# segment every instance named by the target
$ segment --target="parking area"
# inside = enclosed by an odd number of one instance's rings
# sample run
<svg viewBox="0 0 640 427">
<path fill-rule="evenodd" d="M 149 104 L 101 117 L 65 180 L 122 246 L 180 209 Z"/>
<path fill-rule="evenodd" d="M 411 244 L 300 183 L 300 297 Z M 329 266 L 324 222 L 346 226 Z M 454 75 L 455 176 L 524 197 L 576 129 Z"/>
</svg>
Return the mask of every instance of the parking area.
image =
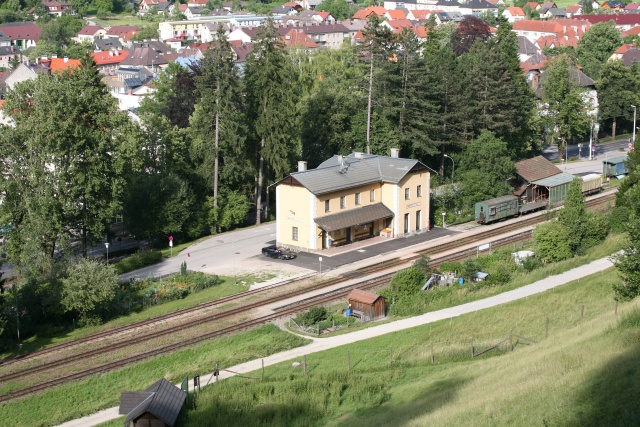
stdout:
<svg viewBox="0 0 640 427">
<path fill-rule="evenodd" d="M 325 271 L 373 257 L 385 254 L 423 243 L 459 233 L 460 232 L 448 229 L 434 228 L 430 231 L 406 237 L 394 238 L 376 237 L 366 240 L 316 253 L 299 252 L 294 260 L 271 259 L 260 254 L 251 259 L 257 262 L 256 258 L 262 258 L 264 263 L 271 268 L 277 268 L 282 265 L 286 264 L 290 267 L 282 267 L 287 270 L 294 266 L 300 269 L 319 271 L 320 267 L 320 257 L 322 257 L 322 270 Z"/>
</svg>

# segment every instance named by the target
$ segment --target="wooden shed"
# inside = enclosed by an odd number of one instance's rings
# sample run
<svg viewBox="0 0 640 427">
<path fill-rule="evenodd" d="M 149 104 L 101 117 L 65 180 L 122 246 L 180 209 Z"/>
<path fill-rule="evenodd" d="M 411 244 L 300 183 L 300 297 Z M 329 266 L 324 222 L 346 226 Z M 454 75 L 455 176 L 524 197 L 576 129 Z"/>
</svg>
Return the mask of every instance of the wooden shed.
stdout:
<svg viewBox="0 0 640 427">
<path fill-rule="evenodd" d="M 367 321 L 385 317 L 386 313 L 386 303 L 385 298 L 377 294 L 358 289 L 354 289 L 347 296 L 349 307 L 352 311 L 352 315 L 359 318 L 363 321 Z"/>
<path fill-rule="evenodd" d="M 124 427 L 173 427 L 186 398 L 186 392 L 181 390 L 171 383 L 163 378 L 152 385 L 145 390 L 140 392 L 122 392 L 120 401 L 119 414 L 128 416 L 124 422 Z"/>
</svg>

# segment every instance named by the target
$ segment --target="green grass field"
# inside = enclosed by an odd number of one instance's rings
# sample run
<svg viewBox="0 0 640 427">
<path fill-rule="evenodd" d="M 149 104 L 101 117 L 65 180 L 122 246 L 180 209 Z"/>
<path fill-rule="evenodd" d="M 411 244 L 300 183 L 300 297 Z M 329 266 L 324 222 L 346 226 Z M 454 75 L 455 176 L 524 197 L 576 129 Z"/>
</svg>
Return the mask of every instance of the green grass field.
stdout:
<svg viewBox="0 0 640 427">
<path fill-rule="evenodd" d="M 54 388 L 37 396 L 31 396 L 0 406 L 1 426 L 49 426 L 94 413 L 99 410 L 118 405 L 121 392 L 127 390 L 142 390 L 163 377 L 174 382 L 179 382 L 186 376 L 210 373 L 218 362 L 222 366 L 229 366 L 306 344 L 306 340 L 284 332 L 271 324 L 242 334 L 237 334 L 212 341 L 198 347 L 188 349 L 166 356 L 157 357 L 117 371 L 91 377 L 81 381 Z"/>
<path fill-rule="evenodd" d="M 265 381 L 257 384 L 242 378 L 234 378 L 205 389 L 196 400 L 196 408 L 183 415 L 185 425 L 349 426 L 426 425 L 520 426 L 541 425 L 635 425 L 640 416 L 640 318 L 638 301 L 619 306 L 619 315 L 615 317 L 612 284 L 619 279 L 613 269 L 533 297 L 452 319 L 376 338 L 308 356 L 308 373 L 291 367 L 291 361 L 267 368 Z M 537 344 L 514 339 L 515 351 L 511 354 L 506 346 L 473 359 L 470 355 L 470 337 L 474 337 L 476 351 L 486 348 L 507 337 L 511 329 L 517 334 L 537 340 Z M 545 340 L 545 319 L 550 318 L 549 338 Z M 586 305 L 584 323 L 580 323 L 582 303 Z M 430 360 L 431 343 L 434 349 L 435 365 Z M 626 318 L 635 312 L 634 318 L 620 323 L 620 318 Z"/>
</svg>

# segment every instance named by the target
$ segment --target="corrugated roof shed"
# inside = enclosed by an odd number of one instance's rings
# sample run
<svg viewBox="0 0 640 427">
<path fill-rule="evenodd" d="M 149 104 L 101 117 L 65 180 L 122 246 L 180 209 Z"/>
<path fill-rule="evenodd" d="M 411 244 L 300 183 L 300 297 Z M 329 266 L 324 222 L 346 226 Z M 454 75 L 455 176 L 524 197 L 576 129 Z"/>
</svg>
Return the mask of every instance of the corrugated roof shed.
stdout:
<svg viewBox="0 0 640 427">
<path fill-rule="evenodd" d="M 120 414 L 127 414 L 125 425 L 148 412 L 160 419 L 169 426 L 173 426 L 177 418 L 186 398 L 186 392 L 179 389 L 171 383 L 163 378 L 149 387 L 143 392 L 123 392 L 121 396 Z"/>
<path fill-rule="evenodd" d="M 363 290 L 355 289 L 349 293 L 347 297 L 348 300 L 354 300 L 368 304 L 372 304 L 379 298 L 381 298 L 381 296 L 374 293 L 368 292 Z"/>
<path fill-rule="evenodd" d="M 525 180 L 529 182 L 533 182 L 542 179 L 558 174 L 562 173 L 562 171 L 541 155 L 536 157 L 515 163 L 515 166 L 519 175 Z"/>
<path fill-rule="evenodd" d="M 623 162 L 627 161 L 627 156 L 618 156 L 610 159 L 604 160 L 603 163 L 611 164 L 614 165 L 620 163 L 625 163 Z"/>
<path fill-rule="evenodd" d="M 567 173 L 559 173 L 561 174 L 554 175 L 550 177 L 533 182 L 533 184 L 539 185 L 547 187 L 553 187 L 564 184 L 572 182 L 576 178 L 574 175 Z"/>
</svg>

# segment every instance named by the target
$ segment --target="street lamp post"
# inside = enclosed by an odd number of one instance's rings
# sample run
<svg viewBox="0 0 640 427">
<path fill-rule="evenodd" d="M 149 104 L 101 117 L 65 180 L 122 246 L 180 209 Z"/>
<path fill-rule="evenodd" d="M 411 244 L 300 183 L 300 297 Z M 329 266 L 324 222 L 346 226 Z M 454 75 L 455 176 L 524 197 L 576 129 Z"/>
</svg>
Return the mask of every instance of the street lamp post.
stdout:
<svg viewBox="0 0 640 427">
<path fill-rule="evenodd" d="M 234 285 L 236 285 L 236 267 L 235 256 L 236 254 L 235 249 L 235 245 L 236 241 L 232 241 L 233 255 L 233 260 L 234 278 Z"/>
<path fill-rule="evenodd" d="M 631 106 L 634 110 L 633 130 L 632 143 L 632 148 L 635 149 L 636 130 L 636 107 L 635 105 L 631 105 Z"/>
<path fill-rule="evenodd" d="M 442 212 L 442 221 L 443 229 L 446 229 L 445 216 L 446 218 L 446 212 Z"/>
<path fill-rule="evenodd" d="M 452 162 L 452 184 L 454 180 L 455 164 L 454 159 L 449 156 L 445 154 L 444 153 L 444 157 L 449 158 Z"/>
<path fill-rule="evenodd" d="M 319 272 L 321 275 L 322 271 L 322 258 L 320 255 L 319 260 Z"/>
<path fill-rule="evenodd" d="M 109 243 L 107 242 L 105 243 L 106 251 L 106 263 L 108 266 L 109 258 Z"/>
</svg>

